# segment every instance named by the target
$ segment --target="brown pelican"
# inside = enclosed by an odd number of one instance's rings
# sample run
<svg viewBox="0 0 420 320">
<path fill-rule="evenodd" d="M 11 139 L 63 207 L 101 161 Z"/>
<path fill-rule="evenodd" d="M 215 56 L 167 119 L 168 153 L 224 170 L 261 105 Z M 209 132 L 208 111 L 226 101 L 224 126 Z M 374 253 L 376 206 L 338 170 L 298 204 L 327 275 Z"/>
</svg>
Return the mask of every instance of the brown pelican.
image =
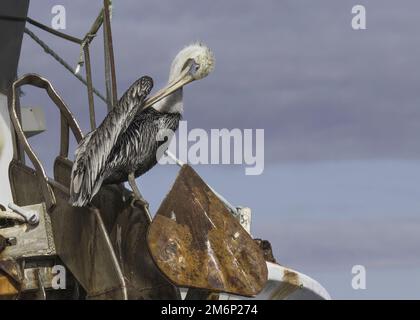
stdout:
<svg viewBox="0 0 420 320">
<path fill-rule="evenodd" d="M 177 54 L 171 65 L 168 85 L 144 102 L 144 106 L 140 107 L 141 102 L 137 97 L 134 117 L 124 116 L 124 124 L 117 122 L 105 119 L 103 123 L 95 130 L 84 138 L 76 151 L 76 158 L 72 172 L 71 195 L 70 202 L 75 206 L 86 206 L 98 191 L 102 184 L 112 184 L 128 181 L 136 197 L 143 205 L 148 206 L 136 185 L 135 178 L 143 174 L 154 166 L 157 162 L 157 150 L 164 141 L 158 141 L 157 135 L 160 130 L 170 129 L 174 132 L 177 128 L 183 112 L 182 87 L 188 83 L 205 77 L 214 69 L 214 56 L 208 47 L 200 43 L 195 43 L 186 47 Z M 109 114 L 128 112 L 129 107 L 125 106 L 121 111 L 113 111 L 129 103 L 133 95 L 129 92 L 146 92 L 135 88 L 135 83 L 119 101 L 118 106 Z M 112 128 L 116 124 L 119 128 Z M 91 136 L 97 137 L 94 141 Z"/>
</svg>

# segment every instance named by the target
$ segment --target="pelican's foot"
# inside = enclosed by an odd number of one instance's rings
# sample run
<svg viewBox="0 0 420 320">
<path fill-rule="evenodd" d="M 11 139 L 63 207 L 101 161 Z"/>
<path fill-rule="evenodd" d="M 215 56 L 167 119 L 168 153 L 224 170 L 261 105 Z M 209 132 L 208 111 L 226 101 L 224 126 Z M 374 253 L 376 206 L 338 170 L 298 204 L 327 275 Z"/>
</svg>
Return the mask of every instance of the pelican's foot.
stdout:
<svg viewBox="0 0 420 320">
<path fill-rule="evenodd" d="M 140 202 L 141 206 L 146 210 L 148 211 L 149 209 L 149 204 L 144 198 L 140 198 L 135 195 L 133 195 L 133 196 L 130 203 L 131 207 L 135 208 L 135 203 L 136 201 Z"/>
</svg>

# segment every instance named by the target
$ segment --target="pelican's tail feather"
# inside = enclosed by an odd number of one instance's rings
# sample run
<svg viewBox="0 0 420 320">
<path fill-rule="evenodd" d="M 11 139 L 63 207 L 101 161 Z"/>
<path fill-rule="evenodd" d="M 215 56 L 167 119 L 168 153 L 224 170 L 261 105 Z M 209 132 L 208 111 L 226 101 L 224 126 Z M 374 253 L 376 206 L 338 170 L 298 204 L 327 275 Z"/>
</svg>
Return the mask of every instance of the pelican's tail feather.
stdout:
<svg viewBox="0 0 420 320">
<path fill-rule="evenodd" d="M 98 188 L 97 185 L 90 175 L 89 168 L 89 152 L 87 152 L 86 147 L 92 137 L 93 131 L 84 137 L 76 151 L 76 159 L 72 169 L 71 176 L 70 193 L 70 197 L 69 201 L 71 205 L 75 206 L 80 207 L 86 206 L 97 192 L 99 190 L 100 184 Z"/>
<path fill-rule="evenodd" d="M 88 186 L 86 186 L 85 171 L 86 168 L 85 167 L 76 168 L 76 170 L 72 171 L 72 178 L 70 188 L 70 199 L 69 201 L 71 205 L 78 207 L 82 207 L 87 205 L 90 201 L 89 191 L 87 193 Z"/>
</svg>

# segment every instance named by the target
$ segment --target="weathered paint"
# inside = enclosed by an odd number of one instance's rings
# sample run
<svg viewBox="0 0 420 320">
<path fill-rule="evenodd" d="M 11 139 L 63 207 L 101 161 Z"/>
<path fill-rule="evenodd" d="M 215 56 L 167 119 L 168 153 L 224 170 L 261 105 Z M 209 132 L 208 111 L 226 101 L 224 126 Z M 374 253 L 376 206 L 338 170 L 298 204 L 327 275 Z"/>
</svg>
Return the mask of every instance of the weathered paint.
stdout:
<svg viewBox="0 0 420 320">
<path fill-rule="evenodd" d="M 315 280 L 306 275 L 289 268 L 281 266 L 275 263 L 267 262 L 268 272 L 268 280 L 266 285 L 260 294 L 255 297 L 255 299 L 264 300 L 330 300 L 331 298 L 326 289 Z M 231 295 L 221 294 L 221 300 L 234 300 L 247 299 L 242 297 Z"/>
<path fill-rule="evenodd" d="M 190 166 L 184 164 L 171 190 L 162 203 L 149 229 L 147 240 L 153 259 L 161 271 L 177 286 L 203 289 L 219 292 L 229 292 L 246 296 L 253 296 L 259 293 L 265 285 L 267 278 L 267 271 L 263 252 L 235 217 L 233 217 L 224 204 Z"/>
</svg>

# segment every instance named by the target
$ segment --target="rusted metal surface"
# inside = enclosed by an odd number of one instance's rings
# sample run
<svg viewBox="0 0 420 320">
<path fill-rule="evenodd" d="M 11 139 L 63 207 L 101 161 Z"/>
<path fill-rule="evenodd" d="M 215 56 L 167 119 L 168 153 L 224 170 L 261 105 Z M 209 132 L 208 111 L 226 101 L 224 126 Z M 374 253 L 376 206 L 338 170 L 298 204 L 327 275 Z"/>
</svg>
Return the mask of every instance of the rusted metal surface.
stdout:
<svg viewBox="0 0 420 320">
<path fill-rule="evenodd" d="M 206 289 L 197 289 L 189 288 L 185 298 L 185 300 L 219 300 L 219 294 Z"/>
<path fill-rule="evenodd" d="M 152 256 L 160 270 L 177 286 L 205 289 L 218 292 L 227 292 L 247 296 L 254 296 L 262 290 L 267 280 L 267 268 L 262 251 L 240 224 L 230 213 L 227 208 L 190 166 L 184 164 L 171 190 L 162 203 L 149 229 L 147 240 Z"/>
<path fill-rule="evenodd" d="M 264 252 L 264 256 L 266 261 L 276 263 L 276 261 L 273 254 L 272 249 L 271 243 L 269 241 L 261 239 L 255 239 L 255 241 L 262 250 Z"/>
<path fill-rule="evenodd" d="M 23 271 L 21 267 L 17 261 L 11 258 L 3 258 L 0 262 L 0 272 L 5 275 L 6 275 L 15 282 L 18 283 L 22 282 L 22 281 L 24 277 Z"/>
<path fill-rule="evenodd" d="M 0 271 L 0 300 L 5 299 L 15 299 L 17 296 L 19 292 L 18 286 L 7 276 L 3 274 Z"/>
<path fill-rule="evenodd" d="M 20 290 L 21 284 L 23 280 L 23 272 L 18 264 L 15 260 L 11 259 L 4 259 L 0 261 L 0 299 L 12 299 L 16 298 Z"/>
</svg>

